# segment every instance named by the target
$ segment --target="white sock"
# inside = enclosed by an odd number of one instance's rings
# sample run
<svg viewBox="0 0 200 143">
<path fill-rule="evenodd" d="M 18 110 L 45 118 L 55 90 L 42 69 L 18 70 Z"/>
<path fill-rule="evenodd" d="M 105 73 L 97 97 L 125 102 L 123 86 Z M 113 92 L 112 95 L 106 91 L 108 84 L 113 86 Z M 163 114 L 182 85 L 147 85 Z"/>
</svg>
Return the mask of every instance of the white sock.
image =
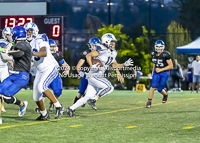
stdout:
<svg viewBox="0 0 200 143">
<path fill-rule="evenodd" d="M 80 99 L 74 104 L 69 108 L 73 110 L 74 110 L 84 104 L 87 103 L 87 100 L 90 99 L 86 96 L 84 96 L 84 97 Z"/>
<path fill-rule="evenodd" d="M 45 116 L 47 113 L 46 108 L 44 111 L 40 111 L 43 116 Z"/>
<path fill-rule="evenodd" d="M 99 99 L 95 94 L 95 96 L 90 99 L 95 99 L 97 101 Z"/>
<path fill-rule="evenodd" d="M 56 103 L 53 103 L 55 107 L 62 107 L 60 103 L 59 102 L 58 100 Z"/>
</svg>

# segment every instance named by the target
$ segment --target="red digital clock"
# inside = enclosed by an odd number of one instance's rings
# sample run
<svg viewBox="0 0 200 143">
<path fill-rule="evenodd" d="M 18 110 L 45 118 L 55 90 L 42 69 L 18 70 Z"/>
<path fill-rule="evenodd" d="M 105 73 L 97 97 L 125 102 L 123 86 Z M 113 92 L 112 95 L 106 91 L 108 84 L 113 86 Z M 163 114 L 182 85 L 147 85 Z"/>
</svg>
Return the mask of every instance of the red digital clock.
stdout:
<svg viewBox="0 0 200 143">
<path fill-rule="evenodd" d="M 0 19 L 1 23 L 0 27 L 0 31 L 1 31 L 6 27 L 10 27 L 12 28 L 16 26 L 24 26 L 26 23 L 31 22 L 35 23 L 38 26 L 39 30 L 39 34 L 47 33 L 46 34 L 49 39 L 53 39 L 57 43 L 59 51 L 63 51 L 64 47 L 64 43 L 63 32 L 64 28 L 63 27 L 63 16 L 1 16 Z M 2 37 L 2 32 L 0 32 L 0 36 Z"/>
</svg>

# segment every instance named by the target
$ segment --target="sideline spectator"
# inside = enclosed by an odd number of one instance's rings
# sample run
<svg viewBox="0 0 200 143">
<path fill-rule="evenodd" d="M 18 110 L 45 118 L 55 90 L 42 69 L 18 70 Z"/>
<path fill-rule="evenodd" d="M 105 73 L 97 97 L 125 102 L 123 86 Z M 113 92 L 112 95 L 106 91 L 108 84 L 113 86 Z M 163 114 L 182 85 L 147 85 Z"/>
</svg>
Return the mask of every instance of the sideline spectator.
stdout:
<svg viewBox="0 0 200 143">
<path fill-rule="evenodd" d="M 184 78 L 186 79 L 187 75 L 187 68 L 186 70 L 185 65 L 183 65 L 181 66 L 182 70 L 182 73 Z"/>
<path fill-rule="evenodd" d="M 196 57 L 196 60 L 192 62 L 192 66 L 193 80 L 192 92 L 193 92 L 196 84 L 197 82 L 197 88 L 196 92 L 198 93 L 199 89 L 200 77 L 200 59 L 198 58 L 200 58 L 198 54 Z"/>
<path fill-rule="evenodd" d="M 171 71 L 171 75 L 173 82 L 173 87 L 176 92 L 175 82 L 176 84 L 177 82 L 178 87 L 178 91 L 182 92 L 181 87 L 181 80 L 183 79 L 183 75 L 182 70 L 180 64 L 179 65 L 177 59 L 175 59 L 174 62 L 174 67 Z"/>
<path fill-rule="evenodd" d="M 188 63 L 187 72 L 187 76 L 188 74 L 187 79 L 189 83 L 189 89 L 192 90 L 193 80 L 192 66 L 192 63 L 194 59 L 194 57 L 188 57 L 189 65 Z"/>
</svg>

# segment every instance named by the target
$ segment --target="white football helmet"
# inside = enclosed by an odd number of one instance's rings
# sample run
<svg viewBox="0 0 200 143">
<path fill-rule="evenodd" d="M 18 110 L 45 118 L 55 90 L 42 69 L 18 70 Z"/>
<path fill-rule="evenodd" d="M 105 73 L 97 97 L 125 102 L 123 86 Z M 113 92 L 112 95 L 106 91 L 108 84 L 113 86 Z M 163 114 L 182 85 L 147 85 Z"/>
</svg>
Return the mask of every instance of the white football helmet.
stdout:
<svg viewBox="0 0 200 143">
<path fill-rule="evenodd" d="M 3 29 L 2 34 L 3 39 L 9 42 L 12 42 L 12 34 L 13 36 L 12 32 L 12 28 L 11 27 L 7 27 Z M 6 35 L 9 35 L 9 37 L 8 39 Z"/>
<path fill-rule="evenodd" d="M 111 41 L 112 42 L 116 42 L 117 40 L 114 35 L 110 33 L 108 33 L 104 34 L 101 38 L 101 43 L 104 44 L 109 48 L 110 47 L 112 47 L 112 49 L 114 49 L 114 46 L 113 48 L 112 45 Z"/>
<path fill-rule="evenodd" d="M 32 30 L 33 32 L 31 36 L 26 38 L 28 39 L 26 40 L 30 41 L 38 35 L 39 30 L 36 24 L 34 23 L 29 23 L 31 22 L 27 23 L 24 25 L 24 28 L 27 30 Z"/>
</svg>

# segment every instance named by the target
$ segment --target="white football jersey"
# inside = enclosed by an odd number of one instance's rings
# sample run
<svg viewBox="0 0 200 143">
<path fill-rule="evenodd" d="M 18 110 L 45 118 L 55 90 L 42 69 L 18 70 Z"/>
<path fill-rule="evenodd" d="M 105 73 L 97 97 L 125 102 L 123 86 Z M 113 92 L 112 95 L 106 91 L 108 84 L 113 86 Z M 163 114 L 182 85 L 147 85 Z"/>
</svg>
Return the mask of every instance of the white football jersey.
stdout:
<svg viewBox="0 0 200 143">
<path fill-rule="evenodd" d="M 104 74 L 104 73 L 109 66 L 110 65 L 113 63 L 117 55 L 117 54 L 116 50 L 114 50 L 112 51 L 103 45 L 102 44 L 98 44 L 96 47 L 96 50 L 99 54 L 99 56 L 93 58 L 95 59 L 99 59 L 103 65 L 103 68 L 101 70 L 97 71 L 99 75 L 100 74 Z M 91 73 L 94 73 L 94 71 L 91 71 Z"/>
<path fill-rule="evenodd" d="M 13 44 L 3 39 L 0 39 L 0 47 L 5 48 L 9 50 L 11 49 L 12 45 Z M 2 68 L 6 66 L 7 66 L 7 61 L 6 61 L 1 58 L 0 59 L 0 68 Z"/>
<path fill-rule="evenodd" d="M 32 59 L 34 63 L 34 64 L 38 71 L 42 72 L 48 68 L 51 67 L 58 67 L 58 64 L 55 59 L 52 55 L 50 49 L 50 47 L 48 41 L 48 36 L 47 38 L 46 34 L 38 34 L 30 43 L 30 44 L 32 48 L 33 52 L 39 52 L 41 47 L 46 47 L 47 52 L 47 56 L 45 57 L 39 57 L 33 56 Z"/>
</svg>

